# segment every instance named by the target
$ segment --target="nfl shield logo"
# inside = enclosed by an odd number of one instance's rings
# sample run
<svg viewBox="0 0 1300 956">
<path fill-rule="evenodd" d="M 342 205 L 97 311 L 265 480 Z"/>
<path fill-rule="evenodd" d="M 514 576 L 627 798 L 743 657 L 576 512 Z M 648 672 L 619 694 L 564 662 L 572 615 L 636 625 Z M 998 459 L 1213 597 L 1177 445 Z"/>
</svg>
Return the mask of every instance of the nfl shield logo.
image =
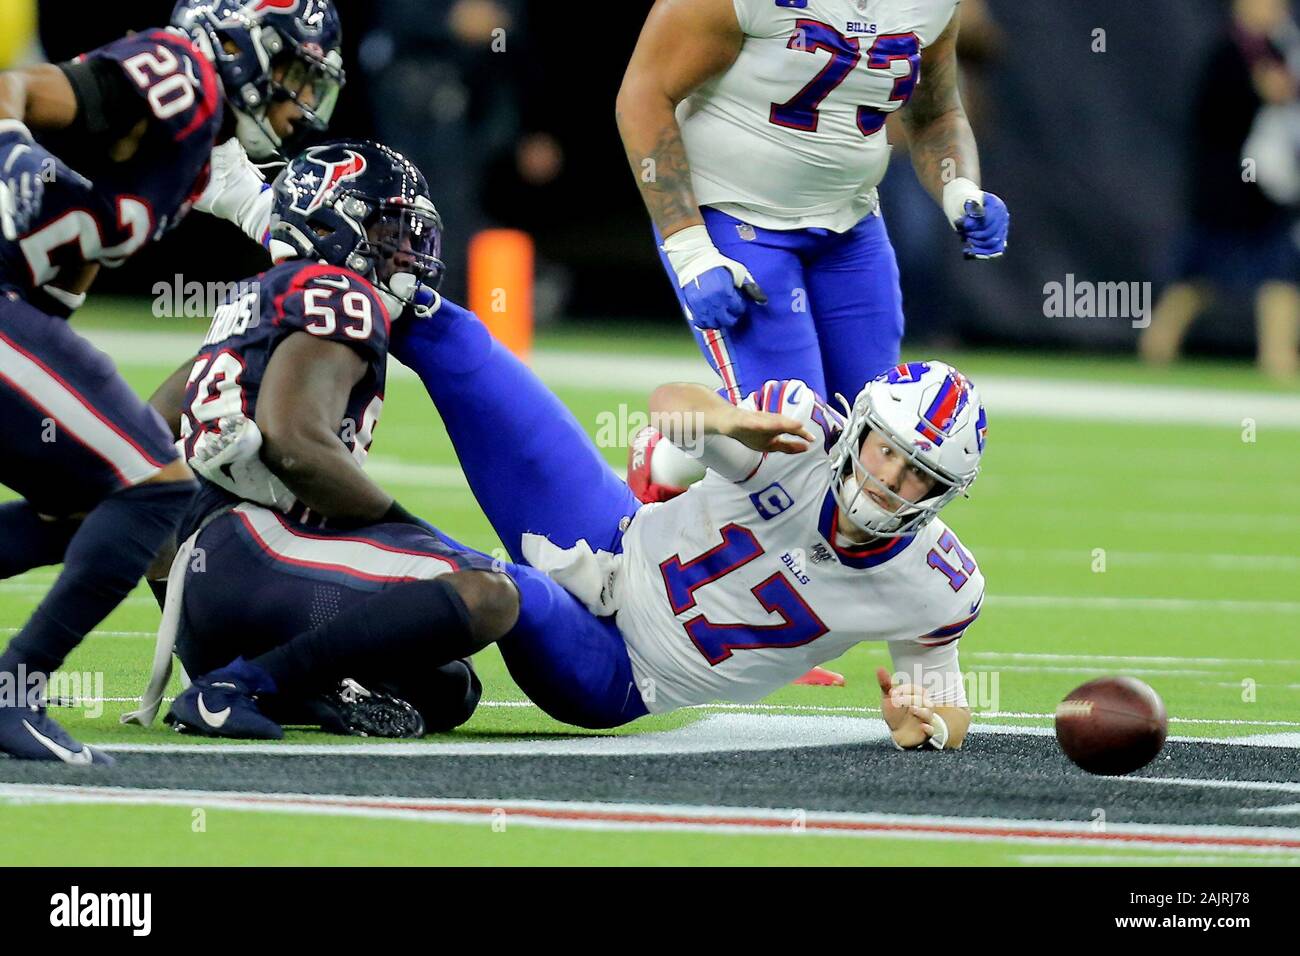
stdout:
<svg viewBox="0 0 1300 956">
<path fill-rule="evenodd" d="M 756 238 L 756 233 L 754 227 L 747 223 L 739 223 L 737 226 L 737 232 L 740 239 L 747 242 L 753 242 Z"/>
</svg>

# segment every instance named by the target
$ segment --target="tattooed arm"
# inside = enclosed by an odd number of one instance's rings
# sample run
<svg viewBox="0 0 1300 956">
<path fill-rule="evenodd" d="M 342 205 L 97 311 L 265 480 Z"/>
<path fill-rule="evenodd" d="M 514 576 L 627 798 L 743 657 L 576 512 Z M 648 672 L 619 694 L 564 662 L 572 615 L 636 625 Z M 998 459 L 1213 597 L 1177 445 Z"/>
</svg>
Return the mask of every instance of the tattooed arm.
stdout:
<svg viewBox="0 0 1300 956">
<path fill-rule="evenodd" d="M 651 218 L 664 238 L 690 226 L 703 224 L 691 181 L 690 170 L 675 113 L 677 105 L 703 83 L 725 71 L 738 56 L 744 38 L 731 0 L 657 0 L 643 28 L 617 98 L 616 117 L 627 155 Z"/>
<path fill-rule="evenodd" d="M 962 176 L 978 184 L 980 177 L 977 145 L 963 105 L 958 87 L 957 45 L 959 12 L 954 14 L 946 29 L 922 54 L 920 74 L 921 79 L 902 114 L 908 137 L 913 165 L 919 180 L 936 201 L 941 203 L 944 184 Z"/>
<path fill-rule="evenodd" d="M 935 199 L 958 234 L 967 258 L 986 259 L 1001 257 L 1007 245 L 1010 217 L 1005 204 L 1000 197 L 982 190 L 977 146 L 958 88 L 957 38 L 959 14 L 955 12 L 945 31 L 921 54 L 921 77 L 909 102 L 901 114 L 909 140 L 912 162 L 919 181 Z"/>
</svg>

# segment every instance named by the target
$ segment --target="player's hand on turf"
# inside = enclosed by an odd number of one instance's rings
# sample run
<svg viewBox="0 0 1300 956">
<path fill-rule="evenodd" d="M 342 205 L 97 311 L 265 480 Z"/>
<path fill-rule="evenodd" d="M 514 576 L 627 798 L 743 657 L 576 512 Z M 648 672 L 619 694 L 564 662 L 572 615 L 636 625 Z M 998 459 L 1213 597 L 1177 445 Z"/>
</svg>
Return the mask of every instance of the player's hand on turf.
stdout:
<svg viewBox="0 0 1300 956">
<path fill-rule="evenodd" d="M 734 408 L 729 415 L 729 422 L 720 432 L 757 451 L 794 454 L 806 452 L 815 438 L 800 421 L 787 416 L 765 412 Z"/>
<path fill-rule="evenodd" d="M 29 132 L 23 124 L 11 120 L 0 123 L 0 231 L 5 239 L 13 241 L 28 230 L 40 211 L 45 184 L 42 178 L 43 167 L 51 155 L 33 141 Z"/>
<path fill-rule="evenodd" d="M 882 714 L 896 745 L 905 748 L 916 747 L 930 739 L 935 734 L 934 711 L 923 689 L 913 684 L 895 684 L 888 670 L 882 667 L 877 670 L 878 681 L 882 694 Z"/>
<path fill-rule="evenodd" d="M 1001 257 L 1007 246 L 1010 218 L 1009 211 L 1001 198 L 992 193 L 982 191 L 970 180 L 959 178 L 945 185 L 943 196 L 943 205 L 945 214 L 962 241 L 964 256 L 969 259 L 987 259 Z"/>
<path fill-rule="evenodd" d="M 689 320 L 696 329 L 706 330 L 731 328 L 744 316 L 748 307 L 746 299 L 761 305 L 767 304 L 767 297 L 747 268 L 741 263 L 722 254 L 713 243 L 703 225 L 695 225 L 667 237 L 662 247 L 676 275 L 685 300 Z"/>
</svg>

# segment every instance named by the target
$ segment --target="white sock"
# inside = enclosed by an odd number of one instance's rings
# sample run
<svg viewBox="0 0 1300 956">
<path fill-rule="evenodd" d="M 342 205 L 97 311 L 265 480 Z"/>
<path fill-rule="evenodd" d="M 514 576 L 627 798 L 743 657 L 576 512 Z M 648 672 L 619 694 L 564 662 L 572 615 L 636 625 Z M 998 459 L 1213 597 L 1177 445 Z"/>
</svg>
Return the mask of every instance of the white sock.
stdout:
<svg viewBox="0 0 1300 956">
<path fill-rule="evenodd" d="M 699 460 L 691 457 L 665 438 L 658 442 L 653 451 L 650 466 L 651 481 L 661 485 L 684 488 L 704 477 L 706 470 Z"/>
</svg>

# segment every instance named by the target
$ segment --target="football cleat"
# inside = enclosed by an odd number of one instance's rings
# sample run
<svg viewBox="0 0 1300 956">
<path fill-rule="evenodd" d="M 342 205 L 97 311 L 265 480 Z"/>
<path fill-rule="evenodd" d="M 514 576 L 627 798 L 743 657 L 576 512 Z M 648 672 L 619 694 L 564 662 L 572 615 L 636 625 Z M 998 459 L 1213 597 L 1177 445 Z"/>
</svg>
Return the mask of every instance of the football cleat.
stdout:
<svg viewBox="0 0 1300 956">
<path fill-rule="evenodd" d="M 807 686 L 844 686 L 846 682 L 844 676 L 836 672 L 818 666 L 792 682 L 796 685 Z"/>
<path fill-rule="evenodd" d="M 280 725 L 263 714 L 257 705 L 256 694 L 274 692 L 274 683 L 262 669 L 239 658 L 231 664 L 198 678 L 173 702 L 166 721 L 180 732 L 192 732 L 208 736 L 247 739 L 281 739 L 284 733 Z"/>
<path fill-rule="evenodd" d="M 115 760 L 102 751 L 77 742 L 55 721 L 48 715 L 44 706 L 0 706 L 0 752 L 14 759 L 57 761 L 72 765 L 89 765 L 112 766 Z"/>
<path fill-rule="evenodd" d="M 425 734 L 425 722 L 420 712 L 409 702 L 379 690 L 370 690 L 351 679 L 344 679 L 339 687 L 323 696 L 321 727 L 329 732 L 355 736 L 389 738 L 419 738 Z"/>
<path fill-rule="evenodd" d="M 627 483 L 637 499 L 645 504 L 670 500 L 684 493 L 686 489 L 654 482 L 651 476 L 651 464 L 656 446 L 665 438 L 655 427 L 647 425 L 637 432 L 630 441 L 627 474 Z"/>
</svg>

